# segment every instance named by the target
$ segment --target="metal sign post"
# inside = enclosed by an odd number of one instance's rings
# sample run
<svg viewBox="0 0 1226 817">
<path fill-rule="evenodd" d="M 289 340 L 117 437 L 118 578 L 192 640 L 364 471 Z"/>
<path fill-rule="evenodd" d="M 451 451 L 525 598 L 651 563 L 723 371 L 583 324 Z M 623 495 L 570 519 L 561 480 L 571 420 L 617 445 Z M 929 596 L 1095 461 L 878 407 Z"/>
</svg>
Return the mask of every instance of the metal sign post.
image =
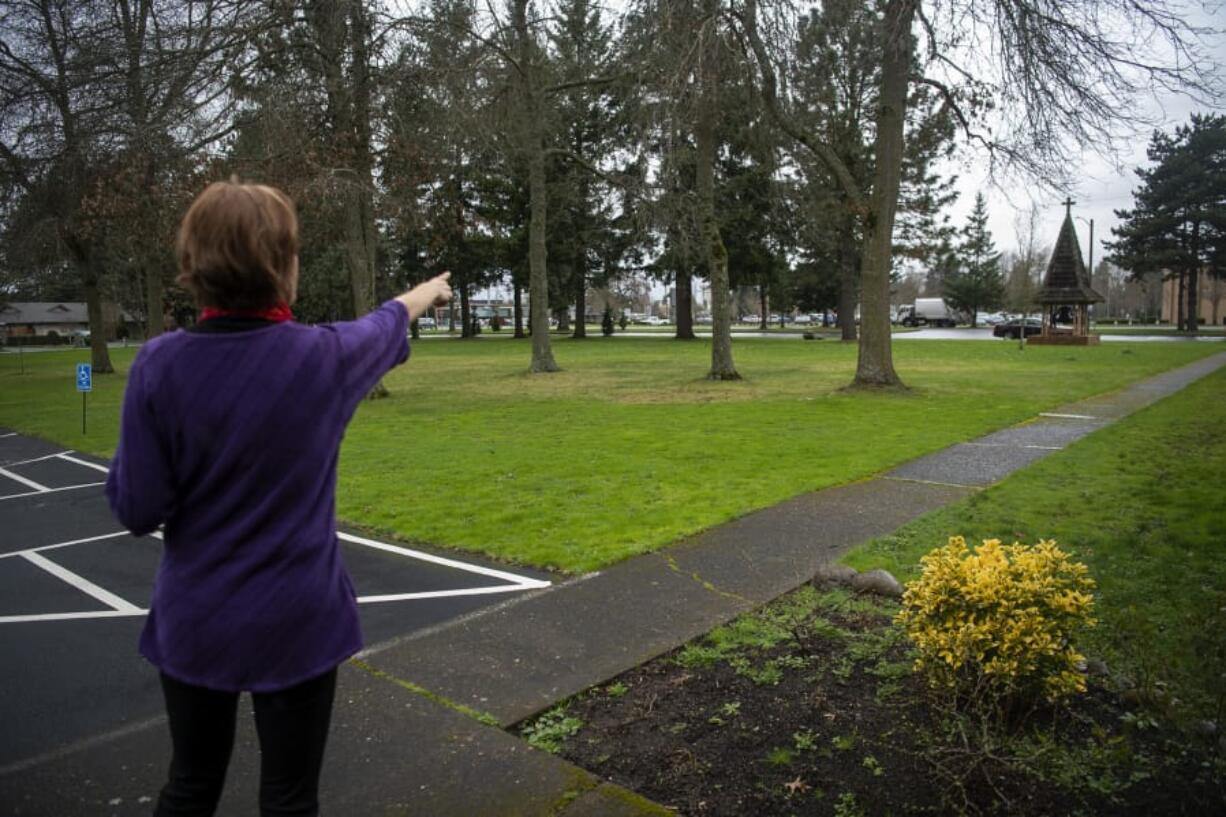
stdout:
<svg viewBox="0 0 1226 817">
<path fill-rule="evenodd" d="M 81 392 L 82 396 L 82 434 L 86 434 L 86 403 L 87 393 L 92 390 L 92 364 L 78 363 L 76 369 L 76 382 L 77 390 Z"/>
</svg>

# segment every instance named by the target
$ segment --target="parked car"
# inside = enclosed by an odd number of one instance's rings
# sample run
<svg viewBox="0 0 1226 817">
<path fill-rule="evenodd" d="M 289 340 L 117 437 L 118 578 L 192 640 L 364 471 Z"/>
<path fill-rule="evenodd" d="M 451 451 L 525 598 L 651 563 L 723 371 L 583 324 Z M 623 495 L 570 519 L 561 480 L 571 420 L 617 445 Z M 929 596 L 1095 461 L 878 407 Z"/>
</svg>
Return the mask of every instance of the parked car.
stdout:
<svg viewBox="0 0 1226 817">
<path fill-rule="evenodd" d="M 418 317 L 418 325 L 419 329 L 436 329 L 436 320 L 432 317 L 426 316 Z"/>
<path fill-rule="evenodd" d="M 813 323 L 813 317 L 808 314 L 798 314 L 793 319 L 793 323 L 800 325 L 807 325 Z"/>
<path fill-rule="evenodd" d="M 666 320 L 657 316 L 648 316 L 642 319 L 641 323 L 645 325 L 654 326 L 661 326 L 667 324 Z"/>
<path fill-rule="evenodd" d="M 1031 318 L 1022 319 L 1018 318 L 1001 323 L 992 328 L 994 337 L 1018 339 L 1024 335 L 1028 337 L 1042 333 L 1042 321 Z"/>
</svg>

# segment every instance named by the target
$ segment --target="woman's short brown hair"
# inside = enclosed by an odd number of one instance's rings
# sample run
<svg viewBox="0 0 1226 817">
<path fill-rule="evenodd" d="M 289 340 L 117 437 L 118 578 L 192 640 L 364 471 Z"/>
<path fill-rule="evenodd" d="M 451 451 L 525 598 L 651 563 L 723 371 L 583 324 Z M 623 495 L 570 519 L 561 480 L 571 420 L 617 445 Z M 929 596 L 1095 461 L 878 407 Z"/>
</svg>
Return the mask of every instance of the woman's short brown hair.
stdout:
<svg viewBox="0 0 1226 817">
<path fill-rule="evenodd" d="M 298 249 L 297 220 L 293 203 L 283 192 L 265 185 L 242 183 L 235 178 L 230 181 L 211 183 L 191 204 L 179 229 L 176 245 L 179 268 L 178 282 L 190 291 L 200 305 L 228 309 L 263 309 L 291 299 L 293 288 L 291 276 Z"/>
</svg>

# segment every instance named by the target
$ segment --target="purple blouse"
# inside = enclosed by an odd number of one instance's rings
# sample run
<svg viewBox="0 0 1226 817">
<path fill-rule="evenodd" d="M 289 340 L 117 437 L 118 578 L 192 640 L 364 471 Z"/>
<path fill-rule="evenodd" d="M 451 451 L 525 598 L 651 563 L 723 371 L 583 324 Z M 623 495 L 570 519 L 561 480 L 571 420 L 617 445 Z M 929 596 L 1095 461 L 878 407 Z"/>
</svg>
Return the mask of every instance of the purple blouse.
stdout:
<svg viewBox="0 0 1226 817">
<path fill-rule="evenodd" d="M 138 536 L 164 525 L 164 550 L 139 648 L 142 654 L 169 676 L 196 685 L 226 691 L 282 689 L 326 672 L 362 648 L 355 593 L 343 563 L 336 534 L 335 492 L 338 452 L 345 428 L 361 400 L 388 370 L 408 359 L 407 315 L 403 305 L 391 300 L 359 320 L 315 327 L 285 321 L 237 333 L 174 332 L 145 343 L 132 365 L 124 399 L 120 440 L 105 489 L 118 521 Z"/>
</svg>

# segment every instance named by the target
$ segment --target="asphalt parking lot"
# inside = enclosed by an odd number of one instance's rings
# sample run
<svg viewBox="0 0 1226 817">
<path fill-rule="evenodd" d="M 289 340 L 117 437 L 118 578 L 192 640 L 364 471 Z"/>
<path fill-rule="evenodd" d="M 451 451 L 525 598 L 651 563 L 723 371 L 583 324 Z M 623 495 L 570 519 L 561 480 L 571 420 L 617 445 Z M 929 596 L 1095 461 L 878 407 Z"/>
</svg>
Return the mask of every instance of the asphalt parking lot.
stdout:
<svg viewBox="0 0 1226 817">
<path fill-rule="evenodd" d="M 107 462 L 0 428 L 0 676 L 5 694 L 0 711 L 6 734 L 0 745 L 0 772 L 72 745 L 136 725 L 162 713 L 157 672 L 135 651 L 163 545 L 157 535 L 137 538 L 124 531 L 111 515 L 103 493 Z M 342 532 L 342 550 L 358 594 L 366 645 L 370 646 L 416 633 L 519 594 L 549 587 L 550 576 L 436 553 Z"/>
</svg>

